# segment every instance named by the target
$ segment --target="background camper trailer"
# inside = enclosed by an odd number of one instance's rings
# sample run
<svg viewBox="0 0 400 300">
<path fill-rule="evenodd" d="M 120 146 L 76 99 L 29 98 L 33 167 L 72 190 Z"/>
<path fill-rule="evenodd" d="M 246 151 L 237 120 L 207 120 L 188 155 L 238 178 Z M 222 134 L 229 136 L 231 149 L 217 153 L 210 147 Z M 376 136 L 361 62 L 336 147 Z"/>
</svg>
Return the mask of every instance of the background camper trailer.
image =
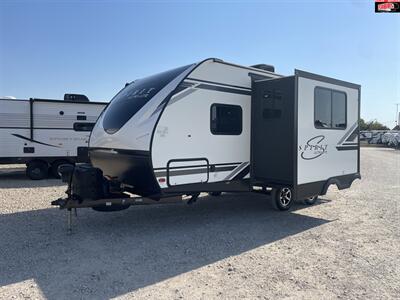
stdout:
<svg viewBox="0 0 400 300">
<path fill-rule="evenodd" d="M 88 154 L 87 150 L 89 135 L 94 125 L 96 120 L 107 103 L 90 102 L 85 95 L 65 94 L 64 100 L 34 99 L 25 100 L 9 99 L 0 99 L 0 163 L 4 164 L 23 163 L 27 165 L 26 174 L 30 179 L 44 179 L 49 172 L 58 177 L 57 171 L 58 166 L 62 164 L 88 161 Z"/>
<path fill-rule="evenodd" d="M 208 59 L 201 62 L 185 66 L 135 81 L 127 86 L 116 95 L 97 121 L 90 138 L 89 152 L 93 167 L 63 169 L 64 178 L 71 183 L 68 198 L 58 200 L 52 203 L 65 208 L 109 205 L 109 209 L 120 209 L 122 205 L 134 204 L 137 199 L 128 196 L 126 192 L 155 200 L 178 195 L 191 195 L 190 203 L 196 200 L 199 193 L 244 192 L 252 191 L 272 193 L 275 206 L 282 211 L 288 209 L 296 198 L 312 204 L 319 195 L 325 194 L 330 184 L 336 184 L 340 189 L 348 188 L 355 179 L 360 177 L 358 127 L 360 100 L 360 86 L 342 81 L 298 70 L 291 76 L 282 76 L 275 73 L 273 66 L 259 65 L 248 67 L 228 63 L 217 59 Z"/>
</svg>

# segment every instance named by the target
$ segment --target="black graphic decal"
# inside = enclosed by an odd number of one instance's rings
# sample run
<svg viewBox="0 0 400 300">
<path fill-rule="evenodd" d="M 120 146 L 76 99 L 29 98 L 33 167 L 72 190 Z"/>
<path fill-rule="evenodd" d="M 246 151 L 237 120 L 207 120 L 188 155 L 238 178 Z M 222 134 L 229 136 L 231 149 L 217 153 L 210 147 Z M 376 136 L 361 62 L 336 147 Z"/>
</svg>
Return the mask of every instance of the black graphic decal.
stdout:
<svg viewBox="0 0 400 300">
<path fill-rule="evenodd" d="M 37 141 L 21 135 L 19 134 L 11 134 L 14 136 L 31 142 L 43 145 L 54 147 L 60 148 L 60 147 L 55 145 L 49 144 L 43 142 Z"/>
<path fill-rule="evenodd" d="M 299 145 L 299 150 L 301 153 L 301 157 L 305 160 L 310 160 L 315 159 L 326 153 L 327 153 L 327 149 L 328 145 L 326 144 L 322 144 L 325 138 L 326 137 L 322 135 L 318 135 L 308 140 L 305 145 Z"/>
</svg>

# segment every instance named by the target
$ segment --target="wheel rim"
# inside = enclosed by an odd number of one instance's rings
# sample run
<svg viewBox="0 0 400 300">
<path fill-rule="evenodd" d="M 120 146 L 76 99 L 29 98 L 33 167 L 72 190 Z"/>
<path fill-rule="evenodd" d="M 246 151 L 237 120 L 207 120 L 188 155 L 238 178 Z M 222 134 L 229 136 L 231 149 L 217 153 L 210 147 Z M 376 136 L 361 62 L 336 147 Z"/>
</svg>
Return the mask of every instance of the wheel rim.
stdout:
<svg viewBox="0 0 400 300">
<path fill-rule="evenodd" d="M 292 193 L 290 189 L 288 188 L 282 188 L 279 195 L 279 200 L 281 205 L 284 206 L 288 206 L 291 201 L 292 197 Z"/>
<path fill-rule="evenodd" d="M 36 175 L 40 175 L 41 171 L 40 168 L 36 168 L 32 170 L 32 173 Z"/>
</svg>

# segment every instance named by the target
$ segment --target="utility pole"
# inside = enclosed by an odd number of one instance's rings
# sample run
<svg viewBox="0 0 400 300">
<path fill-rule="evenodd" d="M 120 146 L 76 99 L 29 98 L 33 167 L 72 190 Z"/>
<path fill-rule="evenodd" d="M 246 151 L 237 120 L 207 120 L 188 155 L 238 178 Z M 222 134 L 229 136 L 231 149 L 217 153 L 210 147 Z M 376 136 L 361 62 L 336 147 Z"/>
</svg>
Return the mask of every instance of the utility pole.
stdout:
<svg viewBox="0 0 400 300">
<path fill-rule="evenodd" d="M 399 112 L 399 107 L 400 103 L 395 103 L 396 107 L 396 118 L 395 120 L 396 126 L 400 125 L 399 123 L 400 119 Z"/>
</svg>

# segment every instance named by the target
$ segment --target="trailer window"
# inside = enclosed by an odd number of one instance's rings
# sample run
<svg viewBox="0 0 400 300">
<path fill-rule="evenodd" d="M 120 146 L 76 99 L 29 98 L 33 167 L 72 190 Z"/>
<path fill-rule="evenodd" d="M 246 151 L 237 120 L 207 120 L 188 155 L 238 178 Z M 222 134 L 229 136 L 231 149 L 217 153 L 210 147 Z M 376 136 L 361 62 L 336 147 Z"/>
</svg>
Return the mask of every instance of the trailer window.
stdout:
<svg viewBox="0 0 400 300">
<path fill-rule="evenodd" d="M 347 125 L 346 118 L 346 94 L 343 92 L 320 87 L 316 87 L 314 93 L 314 124 L 316 128 L 321 129 L 345 129 Z"/>
<path fill-rule="evenodd" d="M 346 128 L 346 95 L 345 93 L 333 91 L 332 94 L 332 127 L 342 129 Z"/>
<path fill-rule="evenodd" d="M 211 116 L 210 129 L 213 135 L 240 135 L 242 131 L 242 110 L 241 106 L 236 105 L 218 104 L 213 104 L 211 107 Z"/>
<path fill-rule="evenodd" d="M 76 131 L 92 131 L 92 130 L 94 127 L 95 123 L 90 123 L 84 122 L 86 123 L 77 122 L 73 124 L 73 129 Z"/>
<path fill-rule="evenodd" d="M 111 101 L 104 113 L 103 126 L 106 132 L 111 134 L 116 132 L 146 104 L 150 99 L 175 78 L 191 66 L 188 65 L 141 79 L 135 81 L 125 86 Z"/>
</svg>

